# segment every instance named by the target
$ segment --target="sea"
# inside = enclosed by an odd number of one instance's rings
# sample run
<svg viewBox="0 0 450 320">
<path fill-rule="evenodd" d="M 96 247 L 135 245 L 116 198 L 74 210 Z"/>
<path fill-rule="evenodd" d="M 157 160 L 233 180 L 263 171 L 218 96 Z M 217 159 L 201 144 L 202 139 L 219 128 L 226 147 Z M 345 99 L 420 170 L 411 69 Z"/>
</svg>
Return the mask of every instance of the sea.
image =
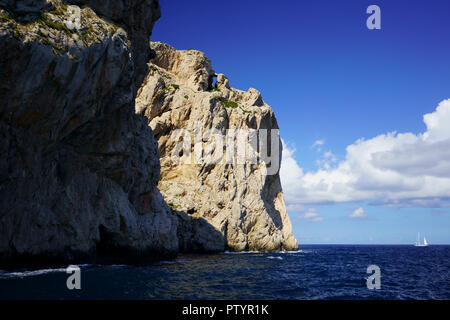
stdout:
<svg viewBox="0 0 450 320">
<path fill-rule="evenodd" d="M 450 299 L 450 245 L 431 245 L 427 247 L 415 247 L 411 245 L 301 245 L 299 250 L 294 252 L 265 253 L 253 252 L 212 254 L 208 255 L 181 255 L 176 260 L 158 262 L 150 265 L 80 265 L 80 289 L 68 289 L 67 280 L 72 274 L 66 273 L 66 268 L 48 268 L 33 270 L 0 271 L 0 300 L 18 299 L 109 299 L 117 300 L 154 299 L 206 299 L 210 300 L 221 299 L 258 299 L 307 300 L 311 299 L 352 300 L 364 299 L 375 300 L 409 300 Z M 374 286 L 376 282 L 374 277 L 378 277 L 379 287 Z M 370 270 L 369 265 L 378 267 Z"/>
</svg>

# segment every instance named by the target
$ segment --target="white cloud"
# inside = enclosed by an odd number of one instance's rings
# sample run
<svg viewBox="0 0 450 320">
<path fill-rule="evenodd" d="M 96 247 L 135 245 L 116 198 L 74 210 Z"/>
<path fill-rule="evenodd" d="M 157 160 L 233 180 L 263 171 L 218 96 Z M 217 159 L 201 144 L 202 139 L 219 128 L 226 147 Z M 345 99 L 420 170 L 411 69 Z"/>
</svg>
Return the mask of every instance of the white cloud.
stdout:
<svg viewBox="0 0 450 320">
<path fill-rule="evenodd" d="M 337 162 L 337 157 L 330 151 L 328 151 L 323 154 L 323 158 L 321 159 L 316 160 L 316 165 L 320 168 L 328 170 L 331 169 L 332 165 Z"/>
<path fill-rule="evenodd" d="M 362 219 L 367 218 L 367 215 L 365 213 L 363 208 L 361 206 L 353 211 L 353 213 L 349 214 L 348 217 L 354 219 Z"/>
<path fill-rule="evenodd" d="M 337 160 L 336 156 L 330 151 L 324 153 L 324 158 L 329 159 L 329 161 L 334 162 L 338 161 Z"/>
<path fill-rule="evenodd" d="M 280 171 L 280 177 L 282 182 L 284 198 L 294 200 L 296 197 L 299 189 L 302 188 L 302 178 L 304 175 L 302 168 L 300 168 L 293 156 L 295 152 L 295 148 L 288 145 L 282 140 L 283 146 L 282 157 L 282 161 Z M 301 202 L 295 201 L 286 201 L 287 208 L 288 212 L 298 212 L 304 210 L 304 206 Z"/>
<path fill-rule="evenodd" d="M 305 219 L 314 222 L 319 222 L 324 220 L 325 219 L 321 216 L 320 215 L 315 208 L 311 208 L 309 209 L 299 216 L 300 219 Z"/>
<path fill-rule="evenodd" d="M 312 147 L 314 147 L 324 145 L 324 140 L 317 140 L 313 143 Z"/>
<path fill-rule="evenodd" d="M 332 159 L 328 163 L 335 162 L 334 166 L 322 166 L 316 171 L 305 173 L 293 157 L 295 150 L 284 143 L 283 158 L 280 174 L 286 201 L 289 208 L 300 208 L 305 205 L 329 203 L 361 201 L 372 201 L 372 204 L 399 206 L 424 206 L 437 207 L 448 206 L 450 201 L 450 99 L 442 101 L 433 113 L 427 114 L 423 117 L 427 130 L 421 134 L 391 132 L 386 134 L 382 134 L 368 140 L 360 139 L 346 148 L 346 156 L 344 160 L 338 162 L 331 152 L 324 154 L 325 159 Z"/>
<path fill-rule="evenodd" d="M 321 151 L 321 147 L 325 144 L 324 140 L 316 140 L 311 147 L 312 148 L 317 148 L 315 149 L 319 152 Z"/>
</svg>

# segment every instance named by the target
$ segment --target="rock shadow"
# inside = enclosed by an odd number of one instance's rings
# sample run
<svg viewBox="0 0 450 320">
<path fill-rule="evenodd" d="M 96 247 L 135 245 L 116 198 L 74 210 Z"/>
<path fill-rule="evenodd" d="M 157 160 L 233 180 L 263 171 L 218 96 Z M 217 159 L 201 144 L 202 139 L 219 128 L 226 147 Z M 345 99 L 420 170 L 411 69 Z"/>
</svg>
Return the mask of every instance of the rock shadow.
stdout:
<svg viewBox="0 0 450 320">
<path fill-rule="evenodd" d="M 200 217 L 193 217 L 183 211 L 178 211 L 171 209 L 178 219 L 177 235 L 179 242 L 179 253 L 207 253 L 224 252 L 226 245 L 226 240 L 220 231 L 219 231 L 205 219 Z"/>
</svg>

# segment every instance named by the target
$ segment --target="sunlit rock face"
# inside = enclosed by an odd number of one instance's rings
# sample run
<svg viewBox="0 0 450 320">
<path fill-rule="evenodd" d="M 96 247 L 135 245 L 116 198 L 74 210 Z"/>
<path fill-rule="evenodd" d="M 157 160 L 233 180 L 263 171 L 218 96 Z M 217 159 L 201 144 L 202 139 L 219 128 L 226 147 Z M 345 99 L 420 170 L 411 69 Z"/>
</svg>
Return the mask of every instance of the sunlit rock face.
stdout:
<svg viewBox="0 0 450 320">
<path fill-rule="evenodd" d="M 267 129 L 269 136 L 271 130 L 278 129 L 277 121 L 272 110 L 263 100 L 259 92 L 254 89 L 243 91 L 231 88 L 228 79 L 222 74 L 216 75 L 211 67 L 211 63 L 202 52 L 195 50 L 178 50 L 159 42 L 155 42 L 151 45 L 157 56 L 149 64 L 150 72 L 139 91 L 136 101 L 136 112 L 147 117 L 158 142 L 161 159 L 161 179 L 158 186 L 165 199 L 174 211 L 189 217 L 194 221 L 198 220 L 207 222 L 224 237 L 222 242 L 218 236 L 214 242 L 208 237 L 211 233 L 209 228 L 198 228 L 197 232 L 187 234 L 197 239 L 187 241 L 195 245 L 193 249 L 188 245 L 181 248 L 187 251 L 208 246 L 208 249 L 249 250 L 265 251 L 280 250 L 295 250 L 299 247 L 292 233 L 290 220 L 286 212 L 278 171 L 270 175 L 264 174 L 266 164 L 246 162 L 241 164 L 180 162 L 173 158 L 173 152 L 179 144 L 179 139 L 172 134 L 178 129 L 185 129 L 192 134 L 213 129 L 225 136 L 228 129 Z M 207 150 L 214 140 L 201 138 L 202 149 Z M 190 153 L 195 154 L 194 146 L 195 137 L 191 136 Z M 281 142 L 276 146 L 281 156 Z M 181 236 L 180 243 L 186 242 L 185 237 Z M 213 80 L 216 76 L 217 80 L 213 87 Z"/>
</svg>

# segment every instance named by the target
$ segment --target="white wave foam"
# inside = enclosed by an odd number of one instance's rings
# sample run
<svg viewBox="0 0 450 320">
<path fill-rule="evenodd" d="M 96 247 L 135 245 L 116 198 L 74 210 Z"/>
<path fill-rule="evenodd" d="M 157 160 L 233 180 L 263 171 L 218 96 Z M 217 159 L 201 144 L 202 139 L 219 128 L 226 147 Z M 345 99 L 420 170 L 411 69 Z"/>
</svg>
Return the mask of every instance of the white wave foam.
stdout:
<svg viewBox="0 0 450 320">
<path fill-rule="evenodd" d="M 279 256 L 269 256 L 266 258 L 270 259 L 274 259 L 283 260 L 283 258 Z"/>
<path fill-rule="evenodd" d="M 261 254 L 266 252 L 256 251 L 243 251 L 235 252 L 225 251 L 221 254 Z"/>
<path fill-rule="evenodd" d="M 285 254 L 293 254 L 300 253 L 304 253 L 306 252 L 302 250 L 299 250 L 295 251 L 280 251 L 276 253 Z"/>
<path fill-rule="evenodd" d="M 45 274 L 61 272 L 66 272 L 66 268 L 56 268 L 54 269 L 43 269 L 30 271 L 16 272 L 10 272 L 4 271 L 0 274 L 0 278 L 21 278 L 33 276 L 37 276 Z"/>
<path fill-rule="evenodd" d="M 266 254 L 270 252 L 258 251 L 243 251 L 235 252 L 225 251 L 221 254 Z M 307 252 L 302 250 L 299 250 L 295 251 L 273 251 L 269 253 L 282 254 L 294 254 L 301 253 L 305 253 Z"/>
</svg>

